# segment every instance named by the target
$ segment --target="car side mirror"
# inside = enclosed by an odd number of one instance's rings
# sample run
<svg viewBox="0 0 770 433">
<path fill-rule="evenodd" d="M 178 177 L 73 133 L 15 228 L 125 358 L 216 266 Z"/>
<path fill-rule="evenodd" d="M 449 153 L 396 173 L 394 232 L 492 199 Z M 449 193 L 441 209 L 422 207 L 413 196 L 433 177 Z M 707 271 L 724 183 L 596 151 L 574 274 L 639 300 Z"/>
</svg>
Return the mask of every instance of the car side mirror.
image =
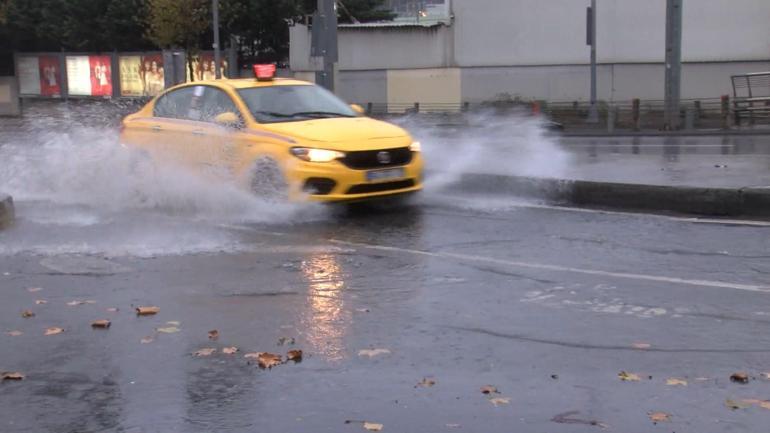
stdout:
<svg viewBox="0 0 770 433">
<path fill-rule="evenodd" d="M 366 113 L 363 107 L 357 104 L 350 104 L 351 109 L 359 115 L 365 115 Z"/>
<path fill-rule="evenodd" d="M 237 114 L 230 112 L 226 112 L 215 116 L 214 121 L 217 124 L 222 126 L 234 128 L 240 125 L 241 121 Z"/>
</svg>

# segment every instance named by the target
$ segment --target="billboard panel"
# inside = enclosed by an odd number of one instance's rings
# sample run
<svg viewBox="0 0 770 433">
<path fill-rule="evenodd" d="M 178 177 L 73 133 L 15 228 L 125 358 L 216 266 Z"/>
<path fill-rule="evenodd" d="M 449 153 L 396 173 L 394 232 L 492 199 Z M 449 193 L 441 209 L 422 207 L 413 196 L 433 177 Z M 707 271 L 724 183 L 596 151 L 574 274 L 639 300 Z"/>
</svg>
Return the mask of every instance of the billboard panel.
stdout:
<svg viewBox="0 0 770 433">
<path fill-rule="evenodd" d="M 89 56 L 67 56 L 65 60 L 66 65 L 68 89 L 68 94 L 76 96 L 91 96 L 91 81 L 90 77 L 91 73 L 90 69 Z"/>
<path fill-rule="evenodd" d="M 155 54 L 142 57 L 142 79 L 144 86 L 144 90 L 145 96 L 155 96 L 162 92 L 165 86 L 165 73 L 164 69 L 163 58 L 161 54 Z"/>
<path fill-rule="evenodd" d="M 25 57 L 17 57 L 17 69 L 19 84 L 20 95 L 41 95 L 41 88 L 40 65 L 38 57 L 25 56 Z"/>
<path fill-rule="evenodd" d="M 213 52 L 205 52 L 192 57 L 192 68 L 194 72 L 194 79 L 191 79 L 189 67 L 187 69 L 187 77 L 188 81 L 214 80 L 216 72 L 214 56 Z M 220 63 L 221 76 L 228 79 L 228 62 L 223 53 Z"/>
<path fill-rule="evenodd" d="M 165 88 L 165 80 L 162 54 L 155 55 L 139 56 L 121 56 L 119 59 L 121 96 L 156 96 Z"/>
<path fill-rule="evenodd" d="M 59 60 L 58 56 L 39 56 L 39 70 L 40 92 L 41 96 L 57 97 L 61 97 L 61 73 Z"/>
<path fill-rule="evenodd" d="M 91 85 L 91 96 L 110 96 L 113 94 L 112 83 L 111 56 L 89 56 L 90 75 Z"/>
</svg>

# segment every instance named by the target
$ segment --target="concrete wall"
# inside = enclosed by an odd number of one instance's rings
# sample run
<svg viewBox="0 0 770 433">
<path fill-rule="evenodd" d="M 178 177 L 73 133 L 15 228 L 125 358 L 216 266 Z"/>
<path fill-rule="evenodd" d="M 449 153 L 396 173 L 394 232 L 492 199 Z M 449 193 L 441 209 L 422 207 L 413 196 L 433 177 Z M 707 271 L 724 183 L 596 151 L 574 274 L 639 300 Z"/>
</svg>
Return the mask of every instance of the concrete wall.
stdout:
<svg viewBox="0 0 770 433">
<path fill-rule="evenodd" d="M 0 116 L 17 116 L 21 115 L 21 110 L 19 96 L 18 82 L 16 77 L 0 77 Z"/>
</svg>

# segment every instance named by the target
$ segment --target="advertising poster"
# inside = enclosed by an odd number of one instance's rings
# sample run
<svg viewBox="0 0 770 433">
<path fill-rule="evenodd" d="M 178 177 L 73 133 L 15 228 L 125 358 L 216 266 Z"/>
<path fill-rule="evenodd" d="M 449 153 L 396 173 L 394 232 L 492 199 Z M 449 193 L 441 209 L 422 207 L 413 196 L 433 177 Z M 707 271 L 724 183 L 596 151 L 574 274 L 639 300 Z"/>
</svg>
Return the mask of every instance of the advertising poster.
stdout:
<svg viewBox="0 0 770 433">
<path fill-rule="evenodd" d="M 92 96 L 91 81 L 91 72 L 89 58 L 88 56 L 67 56 L 65 60 L 67 74 L 68 92 L 70 95 L 79 96 Z"/>
<path fill-rule="evenodd" d="M 91 96 L 111 96 L 113 91 L 112 86 L 111 56 L 89 56 L 91 91 Z"/>
<path fill-rule="evenodd" d="M 30 57 L 26 56 L 17 58 L 17 67 L 20 95 L 41 95 L 41 81 L 39 64 L 40 65 L 38 57 Z"/>
<path fill-rule="evenodd" d="M 191 80 L 189 68 L 188 68 L 187 73 L 188 81 L 214 80 L 216 77 L 216 70 L 214 58 L 214 53 L 208 52 L 193 57 L 192 63 L 194 74 L 194 79 Z M 228 63 L 226 59 L 222 58 L 220 64 L 221 76 L 227 79 Z"/>
<path fill-rule="evenodd" d="M 40 93 L 42 96 L 55 97 L 61 97 L 61 71 L 58 56 L 41 56 L 39 59 L 39 75 Z"/>
<path fill-rule="evenodd" d="M 165 79 L 162 59 L 162 55 L 158 55 L 138 56 L 121 56 L 119 59 L 121 96 L 135 97 L 148 96 L 156 96 L 165 88 Z"/>
</svg>

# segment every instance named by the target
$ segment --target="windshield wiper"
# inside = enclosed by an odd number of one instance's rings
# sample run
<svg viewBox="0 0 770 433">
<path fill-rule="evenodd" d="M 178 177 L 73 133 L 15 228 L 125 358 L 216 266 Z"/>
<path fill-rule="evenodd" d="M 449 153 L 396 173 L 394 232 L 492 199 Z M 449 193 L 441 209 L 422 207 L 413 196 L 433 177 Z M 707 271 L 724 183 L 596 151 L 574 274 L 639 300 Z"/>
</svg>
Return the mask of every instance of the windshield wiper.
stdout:
<svg viewBox="0 0 770 433">
<path fill-rule="evenodd" d="M 283 118 L 290 118 L 295 117 L 295 114 L 280 113 L 280 112 L 265 111 L 259 110 L 261 111 L 255 111 L 255 114 L 267 115 L 267 116 Z"/>
<path fill-rule="evenodd" d="M 344 113 L 324 111 L 306 111 L 304 112 L 300 112 L 292 113 L 292 117 L 300 116 L 313 117 L 355 117 Z"/>
</svg>

